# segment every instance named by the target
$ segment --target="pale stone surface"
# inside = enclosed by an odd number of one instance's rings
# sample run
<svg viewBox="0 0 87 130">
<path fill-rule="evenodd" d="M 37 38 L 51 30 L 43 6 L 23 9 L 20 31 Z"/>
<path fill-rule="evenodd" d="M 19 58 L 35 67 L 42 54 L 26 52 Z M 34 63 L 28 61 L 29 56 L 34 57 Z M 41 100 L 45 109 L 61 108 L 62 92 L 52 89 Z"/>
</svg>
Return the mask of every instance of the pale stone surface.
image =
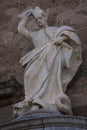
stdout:
<svg viewBox="0 0 87 130">
<path fill-rule="evenodd" d="M 59 111 L 66 114 L 72 114 L 70 101 L 67 95 L 65 94 L 67 86 L 74 76 L 80 65 L 82 60 L 81 57 L 81 44 L 79 39 L 73 28 L 67 26 L 57 27 L 48 27 L 46 21 L 46 16 L 43 15 L 43 11 L 38 7 L 34 8 L 36 9 L 32 9 L 25 12 L 20 15 L 17 16 L 21 18 L 22 18 L 18 26 L 18 31 L 24 36 L 30 40 L 31 40 L 35 47 L 35 49 L 34 49 L 21 58 L 20 62 L 23 66 L 27 65 L 25 71 L 24 78 L 25 96 L 25 100 L 19 104 L 15 104 L 15 107 L 19 107 L 23 108 L 23 111 L 31 110 L 35 109 L 46 108 L 44 109 Z M 28 21 L 28 17 L 32 12 L 33 16 L 37 19 L 37 22 L 40 27 L 44 27 L 45 28 L 38 30 L 40 31 L 28 31 L 25 27 L 26 22 Z"/>
<path fill-rule="evenodd" d="M 75 28 L 80 37 L 82 45 L 82 51 L 83 59 L 82 66 L 81 64 L 79 71 L 78 69 L 79 74 L 75 76 L 71 86 L 69 86 L 69 90 L 71 90 L 73 87 L 73 91 L 69 93 L 71 101 L 73 100 L 72 106 L 74 108 L 73 111 L 74 115 L 85 116 L 87 116 L 87 102 L 84 101 L 87 99 L 86 95 L 87 96 L 86 92 L 83 88 L 83 86 L 80 82 L 81 88 L 80 90 L 76 83 L 77 81 L 77 78 L 79 82 L 80 81 L 80 77 L 83 78 L 81 77 L 87 76 L 87 21 L 85 18 L 86 15 L 87 17 L 87 0 L 62 0 L 55 0 L 53 4 L 51 0 L 32 0 L 34 1 L 28 0 L 7 0 L 9 1 L 6 0 L 2 1 L 1 0 L 0 9 L 0 81 L 4 81 L 8 79 L 12 76 L 16 76 L 15 77 L 22 85 L 23 83 L 24 70 L 23 68 L 20 64 L 19 61 L 21 56 L 22 57 L 23 56 L 33 48 L 33 44 L 30 43 L 29 40 L 28 40 L 22 36 L 17 32 L 17 26 L 19 21 L 17 18 L 18 13 L 24 10 L 30 6 L 31 7 L 39 6 L 44 9 L 50 8 L 48 23 L 49 26 L 54 26 L 56 25 L 56 21 L 57 15 L 61 14 L 62 17 L 64 11 L 65 15 L 68 11 L 69 13 L 71 9 L 73 13 L 75 11 L 75 15 L 73 17 L 73 14 L 70 14 L 70 20 L 65 17 L 64 23 L 62 24 L 60 20 L 57 26 L 61 25 L 67 25 Z M 8 42 L 8 44 L 4 44 L 4 42 L 2 39 L 2 38 L 5 34 L 6 37 L 7 32 L 12 32 L 15 34 L 14 35 L 11 41 Z M 29 28 L 32 27 L 32 29 L 36 27 L 35 21 L 34 23 L 30 17 L 29 24 Z M 72 99 L 72 98 L 75 93 L 76 90 L 77 100 L 74 100 L 75 98 Z M 77 21 L 76 19 L 77 19 L 77 15 L 81 15 L 83 16 L 82 20 L 79 16 Z M 87 88 L 86 86 L 87 86 L 86 82 L 84 82 L 84 88 Z M 78 102 L 79 104 L 78 108 L 73 106 L 77 106 Z M 80 99 L 82 99 L 81 105 L 80 103 Z M 74 88 L 74 82 L 76 84 Z M 78 12 L 77 12 L 74 10 L 78 10 Z M 8 14 L 12 14 L 13 15 L 8 15 Z M 80 95 L 80 93 L 84 93 Z M 8 103 L 7 99 L 6 102 Z M 72 21 L 72 22 L 69 21 L 73 20 Z M 77 88 L 79 89 L 74 89 Z M 14 16 L 15 14 L 15 18 Z M 81 20 L 81 24 L 80 22 Z M 84 106 L 84 110 L 83 108 Z M 81 107 L 81 111 L 80 109 Z"/>
</svg>

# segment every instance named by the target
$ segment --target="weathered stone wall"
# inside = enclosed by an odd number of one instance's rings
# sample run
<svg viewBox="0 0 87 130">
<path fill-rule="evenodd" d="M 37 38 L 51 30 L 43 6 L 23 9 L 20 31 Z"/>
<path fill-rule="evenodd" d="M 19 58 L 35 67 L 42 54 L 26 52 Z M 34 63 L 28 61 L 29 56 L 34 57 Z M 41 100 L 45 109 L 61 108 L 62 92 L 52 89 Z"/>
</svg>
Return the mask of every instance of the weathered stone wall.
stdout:
<svg viewBox="0 0 87 130">
<path fill-rule="evenodd" d="M 17 32 L 17 28 L 19 20 L 17 18 L 18 13 L 19 13 L 29 7 L 39 6 L 44 9 L 50 8 L 48 9 L 50 9 L 48 22 L 49 26 L 55 26 L 68 25 L 74 27 L 80 37 L 82 44 L 83 63 L 82 64 L 77 74 L 71 84 L 69 85 L 67 93 L 71 99 L 72 103 L 73 110 L 75 115 L 78 115 L 87 116 L 87 109 L 86 111 L 87 104 L 87 100 L 86 102 L 87 96 L 87 0 L 39 0 L 0 0 L 0 48 L 0 81 L 3 81 L 8 79 L 11 77 L 15 77 L 22 85 L 23 83 L 23 76 L 24 70 L 19 63 L 20 58 L 34 47 L 33 46 L 29 41 L 24 38 Z M 30 20 L 30 26 L 33 30 L 33 27 L 37 29 L 36 25 L 34 24 L 34 20 L 32 23 L 32 17 Z"/>
<path fill-rule="evenodd" d="M 7 106 L 5 106 L 0 108 L 0 123 L 5 123 L 3 122 L 11 121 L 11 120 L 13 117 L 13 109 L 11 105 Z"/>
</svg>

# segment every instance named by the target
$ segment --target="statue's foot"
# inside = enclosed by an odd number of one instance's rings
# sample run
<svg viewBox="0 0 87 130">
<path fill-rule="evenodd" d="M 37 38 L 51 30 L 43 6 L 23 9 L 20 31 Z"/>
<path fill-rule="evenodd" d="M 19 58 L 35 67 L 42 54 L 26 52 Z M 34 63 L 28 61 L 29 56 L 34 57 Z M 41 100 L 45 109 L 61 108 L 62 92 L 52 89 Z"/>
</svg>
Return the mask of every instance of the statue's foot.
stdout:
<svg viewBox="0 0 87 130">
<path fill-rule="evenodd" d="M 23 108 L 15 107 L 13 110 L 13 118 L 16 118 L 24 113 Z"/>
<path fill-rule="evenodd" d="M 39 110 L 40 109 L 38 104 L 34 104 L 32 105 L 30 110 Z"/>
</svg>

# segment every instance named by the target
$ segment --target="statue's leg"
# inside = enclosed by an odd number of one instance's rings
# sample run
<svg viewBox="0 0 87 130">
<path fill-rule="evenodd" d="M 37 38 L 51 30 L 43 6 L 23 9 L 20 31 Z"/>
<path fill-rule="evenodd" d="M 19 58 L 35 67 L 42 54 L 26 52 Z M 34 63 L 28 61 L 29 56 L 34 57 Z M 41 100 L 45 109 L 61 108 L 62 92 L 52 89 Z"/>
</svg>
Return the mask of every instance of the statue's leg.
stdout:
<svg viewBox="0 0 87 130">
<path fill-rule="evenodd" d="M 63 91 L 62 78 L 61 80 L 62 74 L 62 65 L 63 67 L 62 59 L 62 55 L 63 54 L 59 53 L 60 54 L 58 58 L 59 63 L 58 66 L 57 80 L 58 79 L 57 81 L 58 85 L 57 84 L 58 88 L 58 93 L 55 101 L 58 111 L 62 112 L 64 114 L 72 115 L 71 104 L 70 99 L 68 97 Z"/>
</svg>

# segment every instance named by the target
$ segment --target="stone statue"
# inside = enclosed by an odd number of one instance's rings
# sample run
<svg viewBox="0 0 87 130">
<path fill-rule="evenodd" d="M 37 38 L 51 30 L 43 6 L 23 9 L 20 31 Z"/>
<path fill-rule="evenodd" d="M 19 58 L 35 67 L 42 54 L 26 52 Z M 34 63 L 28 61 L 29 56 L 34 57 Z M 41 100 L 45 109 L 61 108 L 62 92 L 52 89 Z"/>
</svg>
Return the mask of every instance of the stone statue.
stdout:
<svg viewBox="0 0 87 130">
<path fill-rule="evenodd" d="M 21 19 L 18 26 L 18 32 L 24 36 L 28 39 L 34 44 L 35 48 L 31 51 L 21 58 L 20 62 L 22 66 L 26 66 L 24 77 L 25 98 L 25 100 L 24 101 L 17 104 L 15 104 L 15 108 L 21 108 L 23 114 L 26 111 L 31 110 L 35 110 L 44 108 L 45 109 L 52 110 L 60 112 L 64 114 L 72 114 L 70 98 L 69 100 L 68 96 L 64 93 L 66 92 L 66 88 L 67 86 L 75 75 L 82 61 L 81 56 L 81 44 L 79 39 L 74 29 L 68 26 L 57 27 L 57 26 L 53 27 L 49 27 L 47 24 L 47 10 L 46 12 L 42 10 L 38 7 L 33 8 L 35 9 L 29 9 L 26 11 L 17 16 Z M 30 15 L 33 15 L 37 23 L 40 28 L 38 31 L 32 31 L 28 30 L 25 26 L 28 20 Z"/>
</svg>

